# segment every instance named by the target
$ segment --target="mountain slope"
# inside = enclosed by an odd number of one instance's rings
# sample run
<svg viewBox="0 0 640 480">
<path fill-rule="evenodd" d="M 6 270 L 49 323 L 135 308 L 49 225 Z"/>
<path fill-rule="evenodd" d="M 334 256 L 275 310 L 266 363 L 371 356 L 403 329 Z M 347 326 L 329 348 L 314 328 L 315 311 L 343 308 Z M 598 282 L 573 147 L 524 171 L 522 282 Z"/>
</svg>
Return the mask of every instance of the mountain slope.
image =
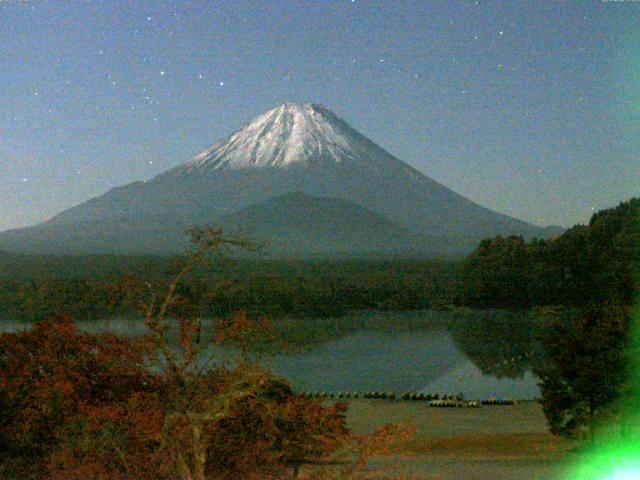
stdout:
<svg viewBox="0 0 640 480">
<path fill-rule="evenodd" d="M 264 252 L 269 255 L 305 258 L 311 257 L 334 256 L 361 257 L 398 255 L 411 256 L 425 255 L 429 250 L 434 250 L 428 239 L 420 237 L 398 226 L 381 216 L 355 203 L 339 199 L 316 197 L 301 193 L 295 192 L 267 200 L 245 208 L 221 218 L 218 223 L 227 232 L 244 234 L 250 238 L 255 238 L 265 243 Z"/>
<path fill-rule="evenodd" d="M 153 249 L 174 241 L 178 232 L 193 224 L 213 223 L 232 212 L 290 192 L 301 192 L 315 196 L 342 199 L 362 206 L 419 236 L 464 238 L 470 243 L 487 236 L 521 234 L 527 237 L 547 235 L 544 229 L 492 211 L 472 202 L 419 172 L 382 149 L 327 109 L 318 105 L 286 103 L 260 116 L 226 139 L 222 140 L 189 161 L 146 182 L 136 182 L 113 190 L 70 209 L 35 227 L 0 234 L 0 248 L 13 251 L 76 252 L 78 247 L 95 251 L 145 252 L 141 248 Z"/>
</svg>

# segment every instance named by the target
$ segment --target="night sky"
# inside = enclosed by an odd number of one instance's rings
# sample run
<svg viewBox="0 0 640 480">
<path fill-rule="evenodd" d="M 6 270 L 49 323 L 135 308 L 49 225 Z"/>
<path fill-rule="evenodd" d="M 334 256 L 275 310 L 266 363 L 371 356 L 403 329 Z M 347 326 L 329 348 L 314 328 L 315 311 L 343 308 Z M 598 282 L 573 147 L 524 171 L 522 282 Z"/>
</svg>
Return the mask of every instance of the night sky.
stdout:
<svg viewBox="0 0 640 480">
<path fill-rule="evenodd" d="M 149 178 L 188 159 L 258 115 L 285 101 L 322 103 L 388 151 L 437 180 L 480 204 L 534 223 L 568 225 L 587 221 L 592 212 L 640 194 L 640 2 L 591 0 L 573 1 L 328 1 L 137 1 L 0 0 L 0 230 L 37 223 L 64 209 L 125 183 Z"/>
</svg>

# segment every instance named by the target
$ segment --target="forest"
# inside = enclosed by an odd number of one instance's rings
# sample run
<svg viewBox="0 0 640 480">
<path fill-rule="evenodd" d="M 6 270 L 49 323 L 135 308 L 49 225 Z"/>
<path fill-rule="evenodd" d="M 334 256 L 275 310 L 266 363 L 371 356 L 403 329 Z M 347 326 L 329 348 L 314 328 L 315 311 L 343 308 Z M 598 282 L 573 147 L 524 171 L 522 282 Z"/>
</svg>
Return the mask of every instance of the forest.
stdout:
<svg viewBox="0 0 640 480">
<path fill-rule="evenodd" d="M 191 309 L 204 317 L 226 315 L 238 310 L 273 316 L 338 316 L 355 309 L 410 310 L 444 307 L 455 303 L 457 266 L 450 263 L 400 261 L 343 261 L 321 262 L 299 261 L 252 261 L 228 259 L 222 263 L 202 265 L 180 285 L 180 293 L 188 302 Z M 37 321 L 54 314 L 67 313 L 79 319 L 95 319 L 138 314 L 126 297 L 132 286 L 147 282 L 162 284 L 176 271 L 175 259 L 165 257 L 70 257 L 6 256 L 0 259 L 0 317 L 14 320 Z"/>
<path fill-rule="evenodd" d="M 526 308 L 543 305 L 579 306 L 609 302 L 630 306 L 636 299 L 637 277 L 640 265 L 640 227 L 639 223 L 640 199 L 632 199 L 614 208 L 600 211 L 593 215 L 588 225 L 576 225 L 558 238 L 526 242 L 520 237 L 499 237 L 485 240 L 462 262 L 460 301 L 466 305 L 481 308 L 499 307 L 512 308 Z"/>
</svg>

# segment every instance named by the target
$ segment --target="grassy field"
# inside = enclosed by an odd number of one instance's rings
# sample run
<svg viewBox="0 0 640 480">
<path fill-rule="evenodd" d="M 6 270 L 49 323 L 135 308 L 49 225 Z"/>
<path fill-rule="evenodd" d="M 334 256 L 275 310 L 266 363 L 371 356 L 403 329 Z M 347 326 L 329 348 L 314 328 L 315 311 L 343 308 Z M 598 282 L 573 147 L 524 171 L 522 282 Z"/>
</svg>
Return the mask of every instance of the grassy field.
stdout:
<svg viewBox="0 0 640 480">
<path fill-rule="evenodd" d="M 416 434 L 405 445 L 410 457 L 377 457 L 371 464 L 384 472 L 370 478 L 395 478 L 452 480 L 543 479 L 547 480 L 564 479 L 563 467 L 572 456 L 570 452 L 574 444 L 549 434 L 540 405 L 534 402 L 526 402 L 511 406 L 484 406 L 478 409 L 466 408 L 430 408 L 426 402 L 414 402 L 371 400 L 353 400 L 349 402 L 348 424 L 355 432 L 371 432 L 381 423 L 410 421 L 416 428 Z"/>
</svg>

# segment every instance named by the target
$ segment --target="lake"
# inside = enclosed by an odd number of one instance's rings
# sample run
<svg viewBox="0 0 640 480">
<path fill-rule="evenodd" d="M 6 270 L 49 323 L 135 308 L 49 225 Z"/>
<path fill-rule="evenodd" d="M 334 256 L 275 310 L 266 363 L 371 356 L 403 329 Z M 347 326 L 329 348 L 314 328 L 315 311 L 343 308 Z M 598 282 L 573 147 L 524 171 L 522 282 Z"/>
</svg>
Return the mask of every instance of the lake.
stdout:
<svg viewBox="0 0 640 480">
<path fill-rule="evenodd" d="M 536 379 L 531 370 L 543 353 L 537 336 L 542 325 L 533 315 L 491 311 L 475 312 L 442 312 L 428 311 L 406 312 L 353 312 L 340 318 L 298 319 L 283 319 L 275 322 L 277 332 L 292 346 L 287 352 L 272 353 L 261 360 L 276 373 L 288 379 L 296 390 L 336 392 L 341 391 L 390 391 L 400 394 L 407 392 L 462 394 L 467 398 L 480 399 L 495 396 L 499 398 L 532 399 L 540 395 Z M 81 329 L 95 333 L 109 333 L 132 336 L 144 334 L 146 328 L 141 320 L 129 319 L 104 320 L 80 322 Z M 221 363 L 230 362 L 238 354 L 234 349 L 211 344 L 198 359 L 202 363 L 213 356 Z M 29 326 L 21 323 L 6 321 L 0 324 L 0 331 L 15 331 Z"/>
</svg>

